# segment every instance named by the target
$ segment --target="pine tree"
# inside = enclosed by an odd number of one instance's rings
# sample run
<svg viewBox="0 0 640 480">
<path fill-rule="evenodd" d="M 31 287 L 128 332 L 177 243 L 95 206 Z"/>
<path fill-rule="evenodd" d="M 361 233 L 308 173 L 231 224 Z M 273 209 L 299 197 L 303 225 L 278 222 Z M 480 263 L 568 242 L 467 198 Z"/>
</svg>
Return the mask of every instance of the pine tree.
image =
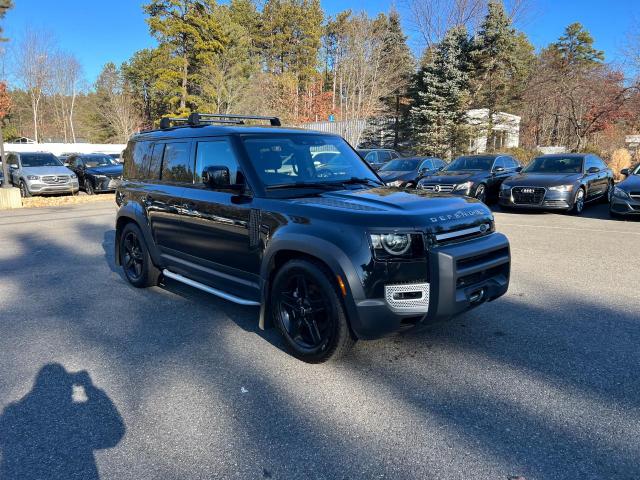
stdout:
<svg viewBox="0 0 640 480">
<path fill-rule="evenodd" d="M 419 72 L 416 79 L 414 104 L 411 110 L 411 121 L 419 153 L 438 156 L 447 157 L 464 148 L 465 132 L 464 122 L 469 93 L 469 41 L 466 28 L 462 26 L 451 29 L 440 43 L 436 46 L 429 56 L 428 62 Z"/>
<path fill-rule="evenodd" d="M 8 10 L 12 8 L 13 6 L 13 0 L 0 0 L 0 20 L 4 18 Z M 2 33 L 2 29 L 0 26 L 0 41 L 6 41 L 6 39 L 1 37 Z"/>
<path fill-rule="evenodd" d="M 561 36 L 558 41 L 550 46 L 549 51 L 558 59 L 560 68 L 576 68 L 593 66 L 604 62 L 604 52 L 595 49 L 593 45 L 594 40 L 590 33 L 579 23 L 574 23 L 566 27 L 564 35 Z"/>
<path fill-rule="evenodd" d="M 172 92 L 168 102 L 182 114 L 197 107 L 200 101 L 197 94 L 198 75 L 203 64 L 210 58 L 211 54 L 218 52 L 224 48 L 225 39 L 221 27 L 214 14 L 215 1 L 211 0 L 153 0 L 143 8 L 149 16 L 147 20 L 151 32 L 158 41 L 160 50 L 167 55 L 170 61 L 159 71 L 158 85 L 161 90 L 167 89 Z"/>
</svg>

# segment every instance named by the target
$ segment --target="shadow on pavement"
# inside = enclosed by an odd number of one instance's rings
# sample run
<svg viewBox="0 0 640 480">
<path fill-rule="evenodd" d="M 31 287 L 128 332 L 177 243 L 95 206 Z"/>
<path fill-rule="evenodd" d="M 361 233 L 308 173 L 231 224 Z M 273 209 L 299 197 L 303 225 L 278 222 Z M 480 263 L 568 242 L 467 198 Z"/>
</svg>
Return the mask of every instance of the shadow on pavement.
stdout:
<svg viewBox="0 0 640 480">
<path fill-rule="evenodd" d="M 20 400 L 6 407 L 0 418 L 0 448 L 2 455 L 0 466 L 0 477 L 4 480 L 14 479 L 25 480 L 67 480 L 72 479 L 97 480 L 99 475 L 94 455 L 94 450 L 111 448 L 118 444 L 125 432 L 125 425 L 115 406 L 103 391 L 94 386 L 88 372 L 68 373 L 62 365 L 53 363 L 42 367 L 30 392 Z"/>
</svg>

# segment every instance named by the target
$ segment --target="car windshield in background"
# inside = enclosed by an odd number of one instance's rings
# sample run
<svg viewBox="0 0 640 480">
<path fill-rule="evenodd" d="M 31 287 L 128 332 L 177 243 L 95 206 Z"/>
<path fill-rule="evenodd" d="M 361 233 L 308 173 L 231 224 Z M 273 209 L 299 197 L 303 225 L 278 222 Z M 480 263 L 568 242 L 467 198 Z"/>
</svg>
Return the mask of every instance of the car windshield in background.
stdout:
<svg viewBox="0 0 640 480">
<path fill-rule="evenodd" d="M 471 156 L 467 157 L 463 156 L 458 158 L 451 162 L 448 166 L 444 168 L 444 171 L 461 171 L 465 170 L 482 171 L 486 171 L 491 170 L 495 159 L 495 157 L 489 156 Z"/>
<path fill-rule="evenodd" d="M 28 167 L 26 168 L 37 167 L 62 166 L 62 163 L 52 154 L 21 154 L 20 157 L 22 167 Z"/>
<path fill-rule="evenodd" d="M 90 168 L 107 166 L 118 165 L 111 157 L 104 155 L 106 156 L 99 156 L 85 157 L 84 162 L 86 167 Z"/>
<path fill-rule="evenodd" d="M 422 160 L 420 159 L 397 159 L 391 161 L 379 170 L 382 171 L 411 171 L 416 170 L 419 166 Z"/>
<path fill-rule="evenodd" d="M 568 174 L 575 173 L 581 173 L 583 168 L 583 158 L 579 157 L 537 157 L 523 170 L 523 173 L 546 173 L 553 174 L 564 173 Z"/>
<path fill-rule="evenodd" d="M 310 135 L 300 134 L 278 137 L 270 136 L 253 136 L 244 138 L 244 144 L 253 165 L 261 179 L 267 187 L 295 184 L 301 186 L 306 183 L 313 184 L 324 183 L 329 184 L 344 181 L 352 181 L 356 179 L 380 183 L 379 179 L 375 176 L 364 162 L 349 146 L 342 138 L 334 136 Z"/>
</svg>

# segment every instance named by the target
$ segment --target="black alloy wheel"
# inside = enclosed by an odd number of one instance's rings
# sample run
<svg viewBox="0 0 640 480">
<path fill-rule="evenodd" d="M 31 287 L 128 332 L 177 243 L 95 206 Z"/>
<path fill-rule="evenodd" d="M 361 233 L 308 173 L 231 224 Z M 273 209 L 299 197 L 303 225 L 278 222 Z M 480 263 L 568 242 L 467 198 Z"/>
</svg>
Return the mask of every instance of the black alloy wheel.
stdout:
<svg viewBox="0 0 640 480">
<path fill-rule="evenodd" d="M 484 184 L 480 184 L 476 189 L 475 194 L 475 198 L 479 200 L 484 203 L 486 203 L 487 196 L 486 192 L 486 188 Z"/>
<path fill-rule="evenodd" d="M 87 178 L 85 178 L 84 183 L 84 189 L 88 196 L 89 195 L 93 195 L 95 194 L 95 190 L 93 185 L 91 181 Z"/>
<path fill-rule="evenodd" d="M 134 286 L 140 288 L 144 288 L 157 285 L 160 275 L 160 270 L 153 265 L 150 255 L 142 234 L 137 225 L 131 223 L 126 225 L 121 235 L 119 247 L 120 263 L 122 267 L 126 278 Z"/>
<path fill-rule="evenodd" d="M 309 363 L 318 363 L 343 356 L 350 348 L 354 342 L 351 335 L 342 303 L 330 278 L 321 266 L 304 260 L 292 260 L 283 266 L 274 279 L 271 295 L 271 306 L 275 321 L 293 354 L 297 357 Z"/>
</svg>

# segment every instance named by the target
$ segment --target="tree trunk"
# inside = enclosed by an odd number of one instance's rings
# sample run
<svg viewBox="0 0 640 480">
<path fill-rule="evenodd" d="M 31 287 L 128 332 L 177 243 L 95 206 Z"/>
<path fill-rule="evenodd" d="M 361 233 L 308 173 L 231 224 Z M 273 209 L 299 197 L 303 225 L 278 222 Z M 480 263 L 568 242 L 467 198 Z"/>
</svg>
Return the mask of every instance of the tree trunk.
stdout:
<svg viewBox="0 0 640 480">
<path fill-rule="evenodd" d="M 188 68 L 189 64 L 188 59 L 186 53 L 183 56 L 183 65 L 182 80 L 181 91 L 180 110 L 185 110 L 186 108 L 187 95 L 188 75 Z"/>
</svg>

